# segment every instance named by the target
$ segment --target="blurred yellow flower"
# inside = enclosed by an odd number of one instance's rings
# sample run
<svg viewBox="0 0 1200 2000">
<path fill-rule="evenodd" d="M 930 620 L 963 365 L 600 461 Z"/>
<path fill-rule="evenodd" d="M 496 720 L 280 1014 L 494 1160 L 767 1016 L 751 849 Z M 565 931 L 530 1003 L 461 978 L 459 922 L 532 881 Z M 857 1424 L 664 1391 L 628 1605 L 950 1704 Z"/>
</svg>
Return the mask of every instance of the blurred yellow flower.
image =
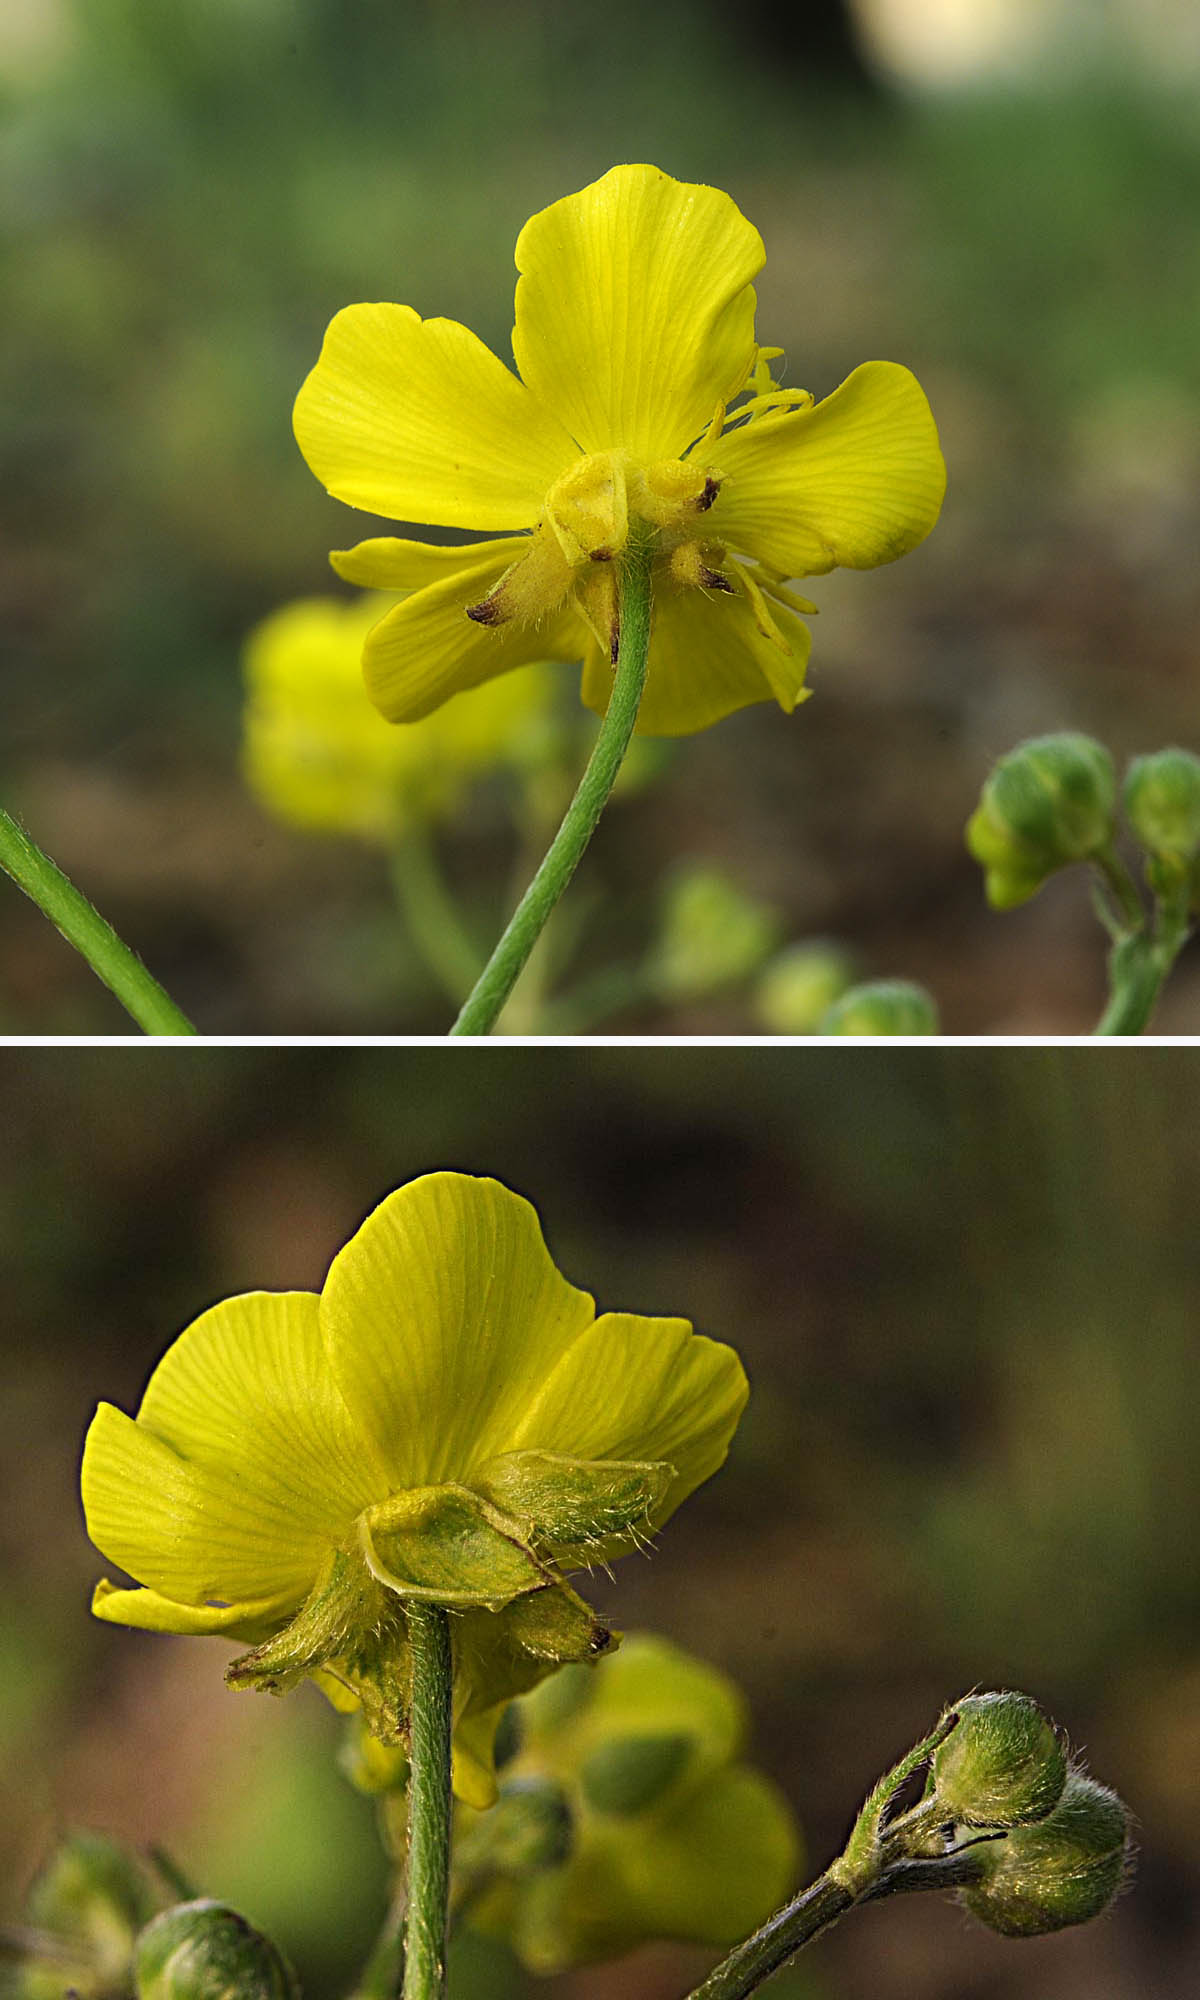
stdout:
<svg viewBox="0 0 1200 2000">
<path fill-rule="evenodd" d="M 612 1640 L 562 1573 L 614 1558 L 642 1544 L 723 1460 L 748 1391 L 737 1355 L 678 1320 L 603 1313 L 555 1268 L 531 1205 L 495 1181 L 438 1172 L 399 1188 L 378 1207 L 334 1260 L 321 1293 L 251 1293 L 218 1303 L 179 1336 L 153 1371 L 136 1419 L 101 1403 L 87 1436 L 81 1482 L 89 1535 L 142 1589 L 98 1585 L 92 1608 L 100 1618 L 149 1630 L 230 1635 L 255 1648 L 228 1668 L 230 1684 L 281 1692 L 311 1674 L 341 1708 L 358 1705 L 382 1742 L 404 1741 L 409 1680 L 404 1601 L 421 1600 L 454 1609 L 455 1788 L 480 1806 L 493 1797 L 492 1741 L 503 1706 L 566 1660 L 589 1660 Z"/>
<path fill-rule="evenodd" d="M 354 834 L 390 846 L 411 823 L 450 815 L 474 777 L 499 765 L 524 769 L 541 761 L 553 743 L 557 676 L 542 662 L 450 701 L 417 728 L 389 728 L 367 698 L 362 680 L 362 650 L 368 631 L 392 607 L 393 599 L 371 595 L 353 601 L 314 597 L 282 606 L 252 630 L 245 647 L 247 698 L 244 722 L 243 767 L 249 786 L 266 808 L 281 821 L 307 829 Z"/>
<path fill-rule="evenodd" d="M 619 1653 L 593 1673 L 572 1666 L 514 1706 L 517 1752 L 500 1774 L 500 1807 L 483 1819 L 459 1813 L 457 1854 L 460 1866 L 476 1867 L 483 1880 L 512 1854 L 519 1865 L 466 1906 L 475 1927 L 506 1936 L 528 1969 L 543 1975 L 619 1954 L 653 1938 L 670 1938 L 716 1946 L 729 1945 L 764 1921 L 795 1886 L 800 1862 L 800 1839 L 788 1804 L 772 1781 L 738 1760 L 748 1731 L 745 1704 L 737 1687 L 721 1673 L 657 1636 L 630 1635 Z M 548 1865 L 525 1864 L 515 1837 L 540 1806 L 542 1822 L 554 1828 L 548 1801 L 558 1798 L 564 1832 Z"/>
<path fill-rule="evenodd" d="M 616 562 L 632 537 L 653 544 L 654 624 L 639 729 L 648 734 L 688 734 L 749 703 L 773 698 L 788 712 L 802 699 L 810 636 L 797 614 L 814 608 L 788 588 L 788 578 L 889 562 L 915 547 L 937 521 L 945 479 L 934 423 L 921 387 L 901 365 L 865 362 L 825 401 L 777 386 L 768 366 L 781 350 L 756 346 L 754 277 L 765 260 L 760 236 L 725 193 L 629 164 L 533 216 L 518 237 L 514 376 L 466 327 L 395 304 L 356 304 L 337 313 L 295 406 L 295 433 L 308 463 L 334 497 L 374 513 L 441 526 L 502 533 L 456 549 L 381 536 L 331 557 L 339 574 L 362 586 L 412 592 L 370 632 L 363 656 L 369 694 L 390 721 L 416 721 L 455 693 L 536 658 L 583 662 L 583 700 L 600 715 L 607 709 L 618 640 Z"/>
</svg>

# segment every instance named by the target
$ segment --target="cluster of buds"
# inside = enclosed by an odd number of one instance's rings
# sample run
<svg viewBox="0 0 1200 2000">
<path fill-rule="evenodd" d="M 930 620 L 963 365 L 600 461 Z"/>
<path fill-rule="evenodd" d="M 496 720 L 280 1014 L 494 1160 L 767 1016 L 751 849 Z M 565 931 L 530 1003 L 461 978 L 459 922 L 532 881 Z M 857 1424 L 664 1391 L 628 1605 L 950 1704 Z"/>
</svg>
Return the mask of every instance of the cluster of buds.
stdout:
<svg viewBox="0 0 1200 2000">
<path fill-rule="evenodd" d="M 966 841 L 970 853 L 984 867 L 987 898 L 995 909 L 1010 909 L 1030 899 L 1052 874 L 1078 862 L 1110 864 L 1116 848 L 1118 791 L 1114 763 L 1107 749 L 1093 738 L 1077 733 L 1057 733 L 1027 741 L 999 760 L 985 783 L 979 804 L 967 824 Z M 1145 855 L 1147 879 L 1156 896 L 1175 895 L 1184 883 L 1193 906 L 1200 888 L 1196 857 L 1200 852 L 1200 758 L 1182 749 L 1168 748 L 1133 760 L 1120 794 L 1132 832 Z"/>
<path fill-rule="evenodd" d="M 1110 1905 L 1127 1875 L 1131 1849 L 1130 1815 L 1117 1794 L 1088 1776 L 1068 1752 L 1059 1731 L 1031 1698 L 1017 1692 L 965 1696 L 942 1720 L 942 1737 L 931 1757 L 925 1799 L 907 1818 L 925 1837 L 924 1853 L 948 1860 L 966 1909 L 988 1927 L 1007 1936 L 1036 1936 L 1090 1921 Z M 896 1821 L 883 1840 L 894 1845 L 904 1821 Z M 928 1845 L 933 1824 L 937 1828 L 934 1847 Z"/>
</svg>

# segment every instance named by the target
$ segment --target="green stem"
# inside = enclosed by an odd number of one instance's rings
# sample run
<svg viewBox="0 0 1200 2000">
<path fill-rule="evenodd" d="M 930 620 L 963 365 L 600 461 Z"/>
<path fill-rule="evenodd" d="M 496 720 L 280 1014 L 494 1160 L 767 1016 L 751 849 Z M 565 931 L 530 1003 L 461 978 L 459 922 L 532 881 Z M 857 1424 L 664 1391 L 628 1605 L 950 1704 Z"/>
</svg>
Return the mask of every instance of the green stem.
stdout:
<svg viewBox="0 0 1200 2000">
<path fill-rule="evenodd" d="M 454 1005 L 460 1004 L 479 976 L 482 957 L 469 934 L 437 864 L 435 850 L 426 826 L 413 827 L 408 830 L 392 854 L 392 880 L 409 933 L 425 963 Z"/>
<path fill-rule="evenodd" d="M 7 812 L 0 808 L 0 864 L 83 958 L 146 1034 L 161 1036 L 195 1035 L 196 1029 L 112 927 Z"/>
<path fill-rule="evenodd" d="M 620 578 L 620 645 L 611 699 L 586 769 L 556 836 L 450 1032 L 455 1036 L 488 1034 L 554 907 L 567 886 L 591 838 L 613 786 L 634 729 L 644 687 L 650 633 L 651 591 L 649 552 L 644 545 L 631 541 L 623 557 Z"/>
<path fill-rule="evenodd" d="M 760 1930 L 740 1945 L 690 1995 L 688 2000 L 742 2000 L 800 1949 L 852 1907 L 857 1897 L 828 1872 L 768 1921 Z"/>
<path fill-rule="evenodd" d="M 441 2000 L 447 1990 L 445 1969 L 449 1875 L 451 1794 L 450 1786 L 452 1662 L 448 1613 L 439 1606 L 408 1599 L 405 1608 L 412 1668 L 410 1767 L 408 1806 L 407 1923 L 403 2000 Z"/>
</svg>

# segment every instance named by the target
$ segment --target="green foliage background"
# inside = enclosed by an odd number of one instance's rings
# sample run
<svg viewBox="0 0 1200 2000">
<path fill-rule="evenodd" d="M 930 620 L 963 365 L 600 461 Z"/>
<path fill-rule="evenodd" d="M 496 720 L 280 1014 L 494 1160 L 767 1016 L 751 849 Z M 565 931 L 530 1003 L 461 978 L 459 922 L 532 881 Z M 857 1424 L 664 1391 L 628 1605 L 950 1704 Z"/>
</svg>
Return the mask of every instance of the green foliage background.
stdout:
<svg viewBox="0 0 1200 2000">
<path fill-rule="evenodd" d="M 1196 1364 L 1200 1054 L 1197 1050 L 466 1048 L 25 1050 L 0 1052 L 7 1141 L 0 1162 L 3 1396 L 0 1400 L 0 1923 L 13 1918 L 22 1884 L 64 1820 L 166 1844 L 190 1873 L 276 1931 L 306 1969 L 310 2000 L 343 1992 L 381 1908 L 371 1811 L 333 1771 L 336 1722 L 312 1690 L 279 1703 L 223 1690 L 221 1644 L 125 1633 L 90 1621 L 86 1603 L 102 1563 L 86 1543 L 76 1495 L 79 1442 L 98 1397 L 134 1409 L 148 1371 L 177 1330 L 214 1299 L 238 1289 L 320 1285 L 329 1257 L 388 1187 L 437 1165 L 498 1174 L 535 1200 L 559 1265 L 608 1307 L 685 1314 L 744 1353 L 754 1392 L 728 1467 L 671 1522 L 654 1557 L 592 1579 L 596 1601 L 619 1626 L 657 1628 L 740 1678 L 753 1704 L 756 1756 L 786 1786 L 817 1866 L 838 1849 L 866 1787 L 957 1692 L 1013 1684 L 1041 1697 L 1139 1816 L 1142 1857 L 1135 1890 L 1100 1924 L 1032 1944 L 997 1939 L 930 1897 L 863 1914 L 824 1941 L 790 2000 L 1074 2000 L 1185 2000 L 1200 1968 L 1200 1872 L 1193 1829 L 1200 1681 Z M 672 2000 L 701 1969 L 703 1955 L 665 1948 L 539 1989 L 556 2000 Z M 460 2000 L 505 1990 L 492 1961 L 462 1979 Z"/>
<path fill-rule="evenodd" d="M 828 932 L 861 945 L 866 974 L 915 976 L 938 990 L 949 1032 L 1086 1031 L 1096 1015 L 1103 951 L 1079 881 L 1053 883 L 1027 911 L 989 915 L 960 833 L 989 765 L 1020 736 L 1071 725 L 1103 735 L 1121 760 L 1175 738 L 1194 748 L 1200 470 L 1195 428 L 1200 130 L 1194 74 L 1151 87 L 1115 36 L 1089 63 L 1050 65 L 1028 85 L 932 99 L 834 77 L 814 59 L 816 14 L 737 10 L 616 0 L 594 9 L 482 0 L 55 0 L 14 6 L 0 37 L 0 240 L 5 306 L 0 342 L 0 608 L 6 687 L 2 794 L 113 917 L 208 1032 L 441 1032 L 447 1012 L 400 936 L 379 856 L 276 828 L 246 799 L 237 774 L 240 639 L 282 599 L 333 588 L 325 553 L 372 526 L 324 497 L 294 449 L 289 408 L 333 311 L 373 296 L 464 319 L 507 355 L 515 234 L 528 213 L 629 157 L 728 188 L 766 238 L 759 331 L 788 348 L 788 380 L 826 394 L 860 359 L 882 354 L 911 364 L 932 396 L 952 473 L 946 513 L 932 541 L 894 570 L 820 580 L 812 701 L 792 722 L 759 708 L 681 746 L 658 785 L 614 810 L 586 872 L 597 902 L 582 964 L 639 955 L 655 929 L 658 885 L 681 858 L 718 863 L 796 937 Z M 10 1030 L 115 1032 L 123 1018 L 29 908 L 0 897 L 0 1024 Z M 514 839 L 485 796 L 446 843 L 450 873 L 483 929 L 494 936 L 511 890 Z M 617 1029 L 746 1030 L 752 1018 L 737 992 L 705 1006 L 643 1003 L 612 1016 Z M 1200 980 L 1185 961 L 1160 1023 L 1178 1033 L 1200 1020 Z"/>
</svg>

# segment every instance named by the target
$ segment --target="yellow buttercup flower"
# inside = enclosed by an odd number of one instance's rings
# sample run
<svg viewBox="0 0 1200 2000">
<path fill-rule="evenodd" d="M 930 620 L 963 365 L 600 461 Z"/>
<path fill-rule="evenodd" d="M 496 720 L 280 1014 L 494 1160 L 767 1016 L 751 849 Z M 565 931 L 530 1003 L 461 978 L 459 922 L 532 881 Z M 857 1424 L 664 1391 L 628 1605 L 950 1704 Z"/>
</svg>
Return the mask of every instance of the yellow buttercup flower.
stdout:
<svg viewBox="0 0 1200 2000">
<path fill-rule="evenodd" d="M 378 1207 L 334 1260 L 321 1293 L 251 1293 L 216 1304 L 176 1339 L 152 1374 L 136 1418 L 101 1403 L 87 1436 L 81 1482 L 89 1535 L 141 1588 L 99 1583 L 92 1608 L 102 1619 L 150 1630 L 231 1635 L 254 1648 L 227 1669 L 229 1683 L 280 1692 L 312 1675 L 340 1708 L 360 1707 L 381 1742 L 403 1742 L 408 1718 L 409 1663 L 403 1606 L 414 1599 L 454 1610 L 455 1786 L 475 1806 L 493 1797 L 492 1741 L 503 1706 L 566 1661 L 590 1660 L 612 1641 L 563 1574 L 641 1547 L 686 1496 L 722 1463 L 748 1391 L 737 1355 L 678 1320 L 603 1313 L 555 1268 L 531 1205 L 495 1181 L 438 1172 L 399 1188 Z"/>
<path fill-rule="evenodd" d="M 502 1877 L 465 1906 L 475 1927 L 506 1936 L 526 1966 L 541 1975 L 617 1955 L 656 1937 L 727 1946 L 765 1920 L 795 1886 L 800 1862 L 799 1835 L 786 1800 L 770 1780 L 740 1760 L 749 1721 L 741 1691 L 722 1673 L 663 1639 L 636 1634 L 593 1674 L 571 1667 L 513 1707 L 517 1752 L 501 1772 L 499 1808 L 484 1818 L 460 1812 L 456 1856 L 468 1898 L 471 1874 Z M 547 1804 L 558 1805 L 558 1851 L 525 1857 L 517 1837 L 537 1806 L 555 1831 Z"/>
<path fill-rule="evenodd" d="M 284 822 L 314 831 L 348 833 L 391 845 L 407 826 L 451 814 L 471 780 L 485 771 L 504 765 L 520 770 L 541 760 L 552 736 L 557 677 L 545 663 L 532 665 L 448 702 L 420 726 L 405 731 L 389 727 L 368 700 L 362 684 L 361 653 L 368 632 L 393 605 L 393 599 L 372 594 L 351 601 L 316 597 L 292 602 L 269 615 L 249 635 L 245 650 L 247 692 L 242 763 L 250 788 L 271 813 Z"/>
<path fill-rule="evenodd" d="M 865 362 L 823 402 L 777 385 L 768 366 L 781 352 L 755 344 L 753 279 L 766 257 L 758 233 L 722 191 L 676 181 L 649 165 L 627 165 L 531 217 L 518 238 L 514 376 L 466 327 L 395 304 L 357 304 L 337 313 L 295 407 L 295 433 L 307 461 L 335 498 L 388 517 L 500 535 L 455 549 L 383 536 L 331 557 L 337 572 L 356 584 L 413 593 L 370 632 L 363 655 L 368 692 L 389 721 L 416 721 L 453 694 L 536 658 L 583 662 L 583 701 L 605 714 L 618 642 L 616 565 L 631 539 L 652 544 L 654 621 L 639 729 L 648 734 L 688 734 L 747 704 L 772 698 L 790 712 L 801 698 L 811 637 L 798 614 L 815 608 L 789 588 L 789 578 L 887 563 L 916 546 L 937 521 L 945 472 L 927 399 L 908 369 L 888 362 Z"/>
</svg>

